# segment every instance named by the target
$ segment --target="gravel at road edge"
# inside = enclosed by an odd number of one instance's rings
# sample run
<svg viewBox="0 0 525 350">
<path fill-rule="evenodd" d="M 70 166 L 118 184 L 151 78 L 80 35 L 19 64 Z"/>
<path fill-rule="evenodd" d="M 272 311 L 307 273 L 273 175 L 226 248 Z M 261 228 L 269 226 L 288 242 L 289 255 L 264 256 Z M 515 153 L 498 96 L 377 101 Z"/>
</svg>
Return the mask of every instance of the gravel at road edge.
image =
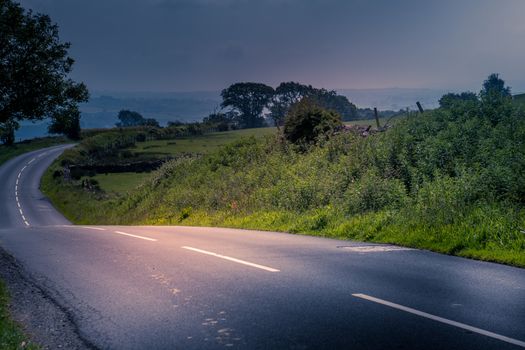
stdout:
<svg viewBox="0 0 525 350">
<path fill-rule="evenodd" d="M 47 295 L 45 291 L 36 285 L 16 260 L 0 247 L 0 277 L 5 283 L 10 295 L 10 301 L 9 310 L 13 319 L 22 325 L 24 332 L 30 337 L 32 341 L 40 345 L 42 349 L 95 349 L 95 347 L 84 340 L 78 335 L 76 326 L 66 311 Z"/>
</svg>

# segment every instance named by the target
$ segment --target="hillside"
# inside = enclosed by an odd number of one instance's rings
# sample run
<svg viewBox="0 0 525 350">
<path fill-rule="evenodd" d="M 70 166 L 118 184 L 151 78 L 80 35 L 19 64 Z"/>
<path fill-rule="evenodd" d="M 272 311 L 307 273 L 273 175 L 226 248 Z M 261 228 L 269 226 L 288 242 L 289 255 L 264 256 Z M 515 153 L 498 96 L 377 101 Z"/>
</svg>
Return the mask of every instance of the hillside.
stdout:
<svg viewBox="0 0 525 350">
<path fill-rule="evenodd" d="M 525 236 L 522 232 L 525 225 L 525 180 L 520 174 L 525 173 L 525 149 L 521 142 L 525 137 L 525 114 L 507 106 L 480 114 L 480 106 L 467 103 L 454 106 L 454 111 L 437 110 L 399 121 L 389 131 L 364 138 L 351 132 L 341 133 L 327 141 L 313 146 L 306 152 L 273 136 L 245 138 L 206 153 L 185 152 L 135 183 L 124 193 L 117 188 L 113 194 L 95 186 L 85 186 L 87 178 L 67 182 L 60 177 L 61 165 L 75 159 L 68 153 L 48 171 L 42 183 L 43 190 L 73 222 L 85 224 L 143 224 L 224 226 L 293 232 L 369 241 L 394 243 L 452 254 L 525 266 Z M 131 180 L 122 178 L 116 182 Z"/>
</svg>

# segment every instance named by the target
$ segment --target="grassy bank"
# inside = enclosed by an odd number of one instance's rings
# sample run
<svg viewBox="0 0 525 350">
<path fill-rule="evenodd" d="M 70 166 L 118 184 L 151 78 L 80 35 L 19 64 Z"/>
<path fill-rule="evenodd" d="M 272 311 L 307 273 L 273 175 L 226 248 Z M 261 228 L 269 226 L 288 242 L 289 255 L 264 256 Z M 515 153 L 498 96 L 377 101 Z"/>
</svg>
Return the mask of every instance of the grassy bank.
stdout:
<svg viewBox="0 0 525 350">
<path fill-rule="evenodd" d="M 352 133 L 342 133 L 305 151 L 283 141 L 275 135 L 257 139 L 245 138 L 207 153 L 193 156 L 186 151 L 143 179 L 125 194 L 105 191 L 101 181 L 101 190 L 80 189 L 78 181 L 66 181 L 52 174 L 61 169 L 59 160 L 43 178 L 43 190 L 73 222 L 88 224 L 160 224 L 206 225 L 273 230 L 357 240 L 393 243 L 467 257 L 521 266 L 525 266 L 525 180 L 522 176 L 525 172 L 525 117 L 522 111 L 507 106 L 485 113 L 479 105 L 465 104 L 450 110 L 437 110 L 406 120 L 401 120 L 389 131 L 364 138 Z"/>
<path fill-rule="evenodd" d="M 10 318 L 8 310 L 9 300 L 8 294 L 4 284 L 0 280 L 0 349 L 10 350 L 25 349 L 38 349 L 37 346 L 29 342 L 27 338 L 23 333 L 19 326 L 13 322 Z"/>
<path fill-rule="evenodd" d="M 8 160 L 24 153 L 36 150 L 61 144 L 66 143 L 67 139 L 63 137 L 48 137 L 44 138 L 39 138 L 16 143 L 10 146 L 0 145 L 0 165 L 1 165 Z"/>
</svg>

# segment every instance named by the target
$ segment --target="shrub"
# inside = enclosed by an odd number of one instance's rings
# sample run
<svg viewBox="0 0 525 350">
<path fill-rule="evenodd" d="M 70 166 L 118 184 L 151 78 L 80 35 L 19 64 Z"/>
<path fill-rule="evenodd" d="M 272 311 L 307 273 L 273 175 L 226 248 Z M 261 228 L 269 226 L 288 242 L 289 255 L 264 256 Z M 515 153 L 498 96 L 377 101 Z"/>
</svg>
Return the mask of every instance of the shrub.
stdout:
<svg viewBox="0 0 525 350">
<path fill-rule="evenodd" d="M 285 118 L 283 133 L 285 138 L 292 143 L 303 145 L 316 141 L 320 138 L 328 136 L 332 134 L 342 126 L 341 118 L 336 112 L 326 110 L 320 107 L 316 100 L 312 98 L 305 98 L 293 106 Z"/>
</svg>

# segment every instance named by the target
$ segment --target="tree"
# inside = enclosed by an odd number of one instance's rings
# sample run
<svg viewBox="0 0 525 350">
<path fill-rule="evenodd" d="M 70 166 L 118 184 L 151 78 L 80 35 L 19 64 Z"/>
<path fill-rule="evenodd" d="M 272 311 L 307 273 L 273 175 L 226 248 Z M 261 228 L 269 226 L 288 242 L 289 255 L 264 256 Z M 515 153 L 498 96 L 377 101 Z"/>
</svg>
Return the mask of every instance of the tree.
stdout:
<svg viewBox="0 0 525 350">
<path fill-rule="evenodd" d="M 220 131 L 228 131 L 233 126 L 234 122 L 235 115 L 229 112 L 224 113 L 220 112 L 213 112 L 203 119 L 203 123 L 207 125 L 212 127 L 216 127 Z"/>
<path fill-rule="evenodd" d="M 315 96 L 319 104 L 324 108 L 328 110 L 332 110 L 336 112 L 341 116 L 343 120 L 354 120 L 358 118 L 357 107 L 348 100 L 346 96 L 338 95 L 335 90 L 316 89 L 314 96 Z"/>
<path fill-rule="evenodd" d="M 220 107 L 224 108 L 229 107 L 238 112 L 238 123 L 241 128 L 249 128 L 260 127 L 264 125 L 264 118 L 262 115 L 264 108 L 267 107 L 274 93 L 274 89 L 272 87 L 259 83 L 245 82 L 247 83 L 236 83 L 225 89 L 221 93 L 223 100 Z"/>
<path fill-rule="evenodd" d="M 440 98 L 439 103 L 440 107 L 446 109 L 450 109 L 459 103 L 470 102 L 478 102 L 478 98 L 477 95 L 471 92 L 463 92 L 459 94 L 453 93 L 448 93 L 444 95 Z"/>
<path fill-rule="evenodd" d="M 49 133 L 56 134 L 63 134 L 70 138 L 74 140 L 80 139 L 80 133 L 81 129 L 80 124 L 80 113 L 77 108 L 73 108 L 60 114 L 53 118 L 51 123 L 48 128 Z"/>
<path fill-rule="evenodd" d="M 498 74 L 493 73 L 484 81 L 482 89 L 480 92 L 480 96 L 482 112 L 494 125 L 500 121 L 502 117 L 509 114 L 512 108 L 512 96 L 510 87 L 506 87 L 504 81 L 500 79 Z"/>
<path fill-rule="evenodd" d="M 86 86 L 82 83 L 77 83 L 67 77 L 72 68 L 74 61 L 68 54 L 70 44 L 59 40 L 58 29 L 57 25 L 52 23 L 48 15 L 34 14 L 30 11 L 26 11 L 17 3 L 11 0 L 0 0 L 0 128 L 13 134 L 7 138 L 3 138 L 4 142 L 10 143 L 14 141 L 14 132 L 19 126 L 20 120 L 29 120 L 33 121 L 51 118 L 52 122 L 49 131 L 60 131 L 72 135 L 76 134 L 77 121 L 80 117 L 77 104 L 88 100 L 88 92 Z M 72 126 L 73 130 L 67 129 Z"/>
<path fill-rule="evenodd" d="M 283 133 L 285 138 L 289 141 L 296 144 L 303 145 L 311 143 L 320 139 L 320 138 L 329 136 L 342 127 L 341 116 L 334 111 L 325 109 L 321 107 L 318 100 L 314 97 L 307 97 L 292 106 L 285 119 Z"/>
<path fill-rule="evenodd" d="M 305 97 L 314 95 L 316 89 L 309 85 L 305 85 L 295 82 L 283 82 L 275 89 L 275 93 L 272 99 L 272 103 L 270 109 L 270 116 L 278 128 L 283 124 L 285 116 L 289 111 L 291 106 L 297 103 Z"/>
<path fill-rule="evenodd" d="M 356 106 L 349 101 L 345 96 L 339 95 L 333 90 L 320 89 L 294 82 L 286 82 L 281 84 L 276 88 L 270 109 L 271 113 L 270 115 L 277 127 L 283 123 L 284 118 L 292 106 L 304 98 L 309 97 L 315 97 L 319 105 L 326 109 L 335 111 L 341 116 L 343 120 L 351 120 L 359 118 Z"/>
<path fill-rule="evenodd" d="M 126 110 L 120 110 L 118 116 L 119 122 L 116 123 L 116 126 L 121 127 L 149 126 L 159 127 L 158 121 L 152 118 L 145 119 L 140 113 L 134 111 Z"/>
</svg>

